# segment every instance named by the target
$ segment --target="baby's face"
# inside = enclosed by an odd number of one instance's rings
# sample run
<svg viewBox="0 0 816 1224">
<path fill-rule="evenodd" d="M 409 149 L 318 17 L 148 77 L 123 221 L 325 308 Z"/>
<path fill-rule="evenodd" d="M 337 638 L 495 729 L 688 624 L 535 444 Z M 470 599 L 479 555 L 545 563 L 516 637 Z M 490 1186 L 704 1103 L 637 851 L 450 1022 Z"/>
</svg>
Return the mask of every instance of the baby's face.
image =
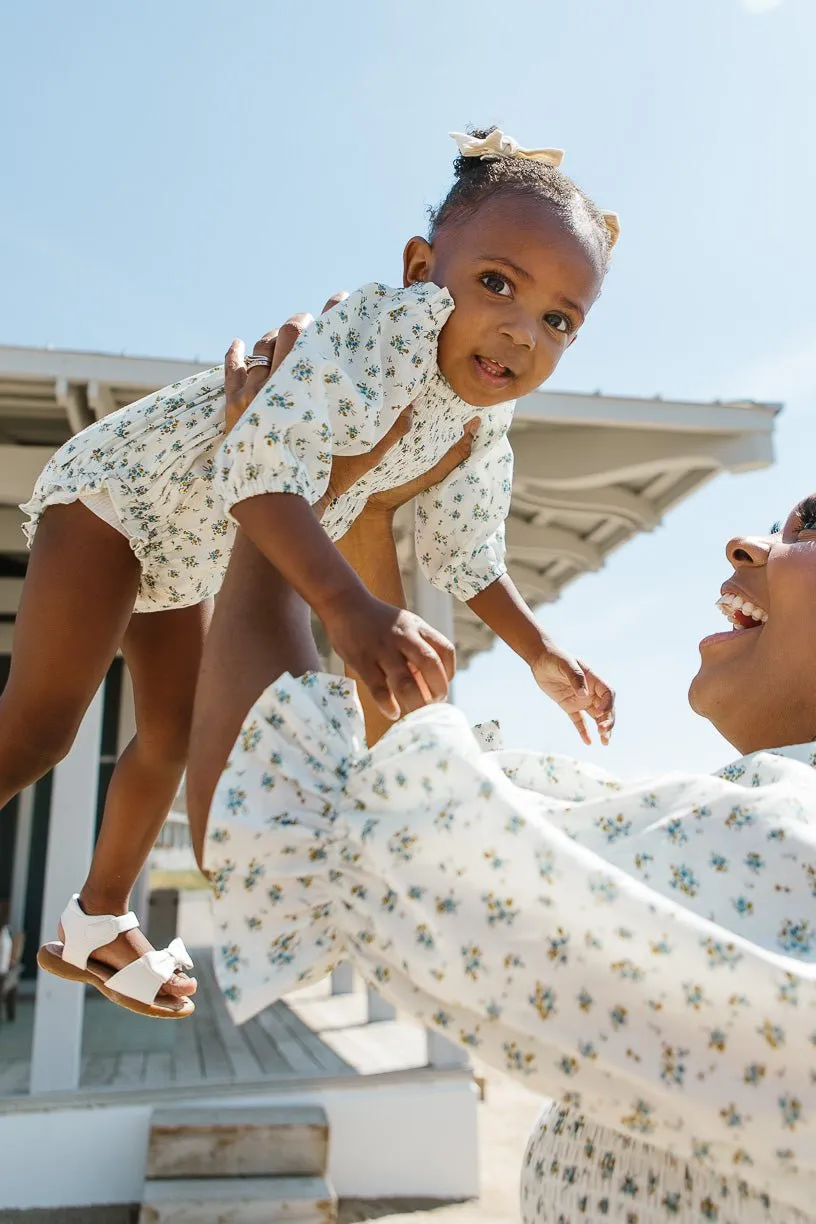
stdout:
<svg viewBox="0 0 816 1224">
<path fill-rule="evenodd" d="M 449 289 L 457 307 L 439 335 L 438 366 L 459 397 L 475 407 L 487 407 L 527 395 L 550 377 L 600 292 L 604 271 L 601 248 L 587 220 L 585 231 L 570 229 L 547 202 L 528 195 L 505 193 L 494 197 L 461 222 L 453 221 L 439 231 L 432 246 L 413 239 L 406 251 L 406 281 L 427 280 Z"/>
</svg>

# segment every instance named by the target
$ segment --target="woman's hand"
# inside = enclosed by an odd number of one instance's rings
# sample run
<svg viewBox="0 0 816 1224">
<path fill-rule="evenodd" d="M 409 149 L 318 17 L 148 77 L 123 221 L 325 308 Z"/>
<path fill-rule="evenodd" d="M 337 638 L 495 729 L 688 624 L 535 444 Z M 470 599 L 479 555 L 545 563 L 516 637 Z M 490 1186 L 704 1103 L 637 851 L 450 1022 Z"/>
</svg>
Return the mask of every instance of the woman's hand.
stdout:
<svg viewBox="0 0 816 1224">
<path fill-rule="evenodd" d="M 269 366 L 260 365 L 247 370 L 245 345 L 241 339 L 234 339 L 225 356 L 226 427 L 229 433 L 258 394 L 272 373 L 277 370 L 303 333 L 314 320 L 309 313 L 295 314 L 279 328 L 266 333 L 254 346 L 253 355 L 264 357 L 270 362 Z M 323 314 L 348 297 L 348 293 L 340 292 L 331 296 L 323 308 Z"/>
</svg>

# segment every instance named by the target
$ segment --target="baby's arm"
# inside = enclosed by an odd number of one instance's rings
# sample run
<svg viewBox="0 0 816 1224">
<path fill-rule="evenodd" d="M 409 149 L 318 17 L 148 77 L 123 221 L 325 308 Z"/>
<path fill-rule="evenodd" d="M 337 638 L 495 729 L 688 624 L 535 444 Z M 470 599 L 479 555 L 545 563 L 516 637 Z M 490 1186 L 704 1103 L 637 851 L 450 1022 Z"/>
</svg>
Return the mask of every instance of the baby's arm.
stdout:
<svg viewBox="0 0 816 1224">
<path fill-rule="evenodd" d="M 544 633 L 506 572 L 504 526 L 511 505 L 513 456 L 507 436 L 513 406 L 482 412 L 480 427 L 470 458 L 443 483 L 418 497 L 416 527 L 416 555 L 427 577 L 436 586 L 468 604 L 478 617 L 528 663 L 539 686 L 565 710 L 586 743 L 590 743 L 582 710 L 596 721 L 602 743 L 608 742 L 614 720 L 614 696 L 609 687 L 581 663 L 558 648 Z"/>
<path fill-rule="evenodd" d="M 372 597 L 323 531 L 315 511 L 330 490 L 333 456 L 372 452 L 425 381 L 432 362 L 433 345 L 411 347 L 412 336 L 441 327 L 453 303 L 433 285 L 399 292 L 372 286 L 357 292 L 307 329 L 225 439 L 216 461 L 219 490 L 226 506 L 247 536 L 322 620 L 336 652 L 363 678 L 386 717 L 394 718 L 431 698 L 445 697 L 454 654 L 446 640 L 418 618 Z M 416 684 L 417 673 L 425 681 L 425 692 Z"/>
<path fill-rule="evenodd" d="M 509 576 L 505 574 L 467 602 L 474 613 L 529 665 L 538 684 L 568 714 L 585 743 L 590 744 L 590 739 L 582 712 L 586 712 L 596 723 L 602 744 L 608 743 L 614 722 L 614 692 L 585 665 L 563 651 L 550 640 L 535 618 Z"/>
</svg>

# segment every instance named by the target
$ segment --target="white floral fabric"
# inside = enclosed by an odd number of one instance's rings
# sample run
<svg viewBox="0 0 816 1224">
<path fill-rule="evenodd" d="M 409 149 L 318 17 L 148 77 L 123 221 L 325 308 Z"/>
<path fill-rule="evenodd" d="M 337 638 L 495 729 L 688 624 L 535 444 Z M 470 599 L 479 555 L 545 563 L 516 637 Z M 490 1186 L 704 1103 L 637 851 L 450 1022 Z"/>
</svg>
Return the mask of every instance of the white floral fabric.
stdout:
<svg viewBox="0 0 816 1224">
<path fill-rule="evenodd" d="M 476 410 L 457 397 L 436 366 L 437 336 L 455 306 L 447 290 L 425 284 L 398 291 L 371 284 L 313 323 L 225 441 L 224 367 L 217 367 L 148 396 L 96 422 L 63 446 L 46 465 L 24 510 L 31 518 L 24 528 L 30 544 L 46 506 L 82 500 L 95 508 L 102 493 L 141 563 L 142 575 L 135 611 L 146 612 L 199 603 L 220 589 L 236 529 L 228 512 L 237 501 L 264 492 L 294 492 L 314 503 L 326 492 L 333 454 L 365 454 L 383 437 L 403 409 L 413 402 L 413 428 L 377 466 L 328 507 L 321 521 L 332 539 L 341 538 L 374 492 L 393 488 L 427 472 L 462 435 L 464 424 L 478 413 L 482 422 L 470 456 L 446 481 L 417 498 L 416 552 L 422 568 L 432 583 L 467 601 L 504 574 L 504 521 L 509 511 L 512 480 L 512 454 L 507 437 L 514 404 Z"/>
<path fill-rule="evenodd" d="M 150 612 L 197 604 L 216 593 L 222 582 L 234 539 L 235 527 L 216 492 L 214 457 L 222 441 L 225 427 L 224 370 L 219 366 L 158 391 L 97 421 L 63 445 L 45 466 L 36 483 L 31 499 L 20 508 L 31 518 L 23 527 L 30 546 L 42 514 L 48 506 L 83 501 L 110 522 L 112 510 L 141 565 L 141 578 L 134 611 Z"/>
<path fill-rule="evenodd" d="M 423 1023 L 441 1030 L 571 1112 L 721 1178 L 741 1177 L 752 1189 L 801 1210 L 809 1209 L 816 1192 L 816 770 L 811 746 L 753 755 L 715 776 L 677 775 L 625 786 L 591 765 L 530 753 L 483 753 L 458 710 L 431 706 L 398 723 L 370 752 L 365 749 L 362 715 L 351 683 L 313 675 L 273 684 L 250 711 L 215 795 L 205 857 L 215 879 L 218 977 L 235 1020 L 243 1021 L 294 987 L 317 979 L 350 956 L 373 985 Z"/>
<path fill-rule="evenodd" d="M 316 503 L 328 487 L 332 456 L 370 452 L 409 404 L 413 404 L 412 429 L 371 472 L 328 506 L 322 523 L 333 540 L 342 537 L 373 493 L 395 487 L 428 471 L 462 435 L 464 424 L 478 414 L 482 422 L 470 456 L 448 479 L 417 498 L 416 555 L 429 581 L 464 601 L 470 599 L 505 574 L 504 523 L 510 508 L 513 458 L 507 435 L 514 408 L 512 401 L 490 409 L 475 409 L 456 395 L 435 364 L 438 335 L 455 306 L 447 291 L 429 283 L 397 290 L 371 283 L 311 324 L 225 441 L 218 458 L 220 488 L 227 510 L 243 499 L 265 492 L 292 492 Z"/>
</svg>

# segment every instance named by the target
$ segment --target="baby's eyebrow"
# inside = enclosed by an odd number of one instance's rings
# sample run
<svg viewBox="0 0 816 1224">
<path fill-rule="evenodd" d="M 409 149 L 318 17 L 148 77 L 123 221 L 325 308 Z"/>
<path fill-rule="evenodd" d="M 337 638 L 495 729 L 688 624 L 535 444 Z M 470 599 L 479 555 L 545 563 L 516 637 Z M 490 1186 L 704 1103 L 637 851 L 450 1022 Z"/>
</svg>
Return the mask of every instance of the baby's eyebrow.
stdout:
<svg viewBox="0 0 816 1224">
<path fill-rule="evenodd" d="M 528 281 L 533 281 L 534 277 L 525 269 L 506 257 L 486 254 L 478 257 L 481 261 L 499 263 L 513 270 L 519 277 Z"/>
<path fill-rule="evenodd" d="M 585 318 L 585 312 L 579 305 L 568 298 L 562 296 L 559 299 L 561 305 L 577 314 L 581 321 L 583 322 Z"/>
</svg>

